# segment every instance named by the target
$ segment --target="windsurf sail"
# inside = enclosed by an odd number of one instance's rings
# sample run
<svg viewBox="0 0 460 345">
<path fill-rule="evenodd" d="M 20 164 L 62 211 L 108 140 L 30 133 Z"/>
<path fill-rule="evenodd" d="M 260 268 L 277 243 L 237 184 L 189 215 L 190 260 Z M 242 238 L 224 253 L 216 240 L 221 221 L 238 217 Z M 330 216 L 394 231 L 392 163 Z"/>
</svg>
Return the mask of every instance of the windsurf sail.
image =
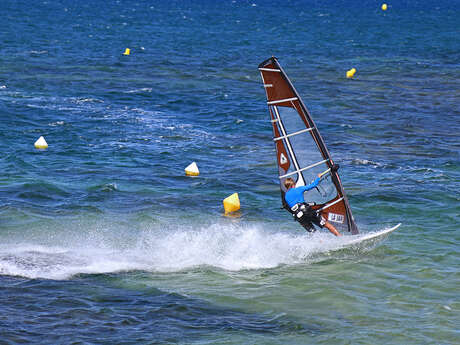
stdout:
<svg viewBox="0 0 460 345">
<path fill-rule="evenodd" d="M 309 112 L 291 82 L 275 57 L 271 57 L 260 64 L 259 68 L 266 93 L 269 112 L 273 129 L 273 135 L 276 151 L 282 202 L 285 208 L 289 209 L 284 198 L 285 191 L 284 180 L 289 177 L 293 178 L 297 187 L 307 185 L 315 179 L 318 174 L 322 174 L 321 181 L 317 187 L 307 192 L 306 201 L 313 204 L 312 208 L 319 213 L 340 231 L 347 231 L 357 235 L 358 229 L 355 222 L 344 190 L 337 169 L 323 140 Z"/>
</svg>

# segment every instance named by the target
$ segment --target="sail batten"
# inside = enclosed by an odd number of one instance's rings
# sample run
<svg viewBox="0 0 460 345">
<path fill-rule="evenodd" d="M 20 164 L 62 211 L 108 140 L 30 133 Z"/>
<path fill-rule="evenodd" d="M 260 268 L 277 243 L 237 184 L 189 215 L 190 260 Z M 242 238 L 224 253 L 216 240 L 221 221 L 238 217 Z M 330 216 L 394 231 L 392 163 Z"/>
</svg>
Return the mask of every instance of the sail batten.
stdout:
<svg viewBox="0 0 460 345">
<path fill-rule="evenodd" d="M 320 165 L 327 162 L 330 159 L 326 159 L 326 160 L 321 161 L 308 166 L 297 170 L 287 174 L 279 176 L 280 179 L 283 178 L 308 170 Z"/>
<path fill-rule="evenodd" d="M 338 203 L 343 200 L 343 197 L 340 198 L 331 203 L 327 204 L 323 207 L 318 211 L 322 211 Z"/>
<path fill-rule="evenodd" d="M 297 97 L 293 97 L 293 98 L 284 99 L 271 101 L 267 102 L 268 105 L 270 105 L 282 103 L 286 102 L 295 101 L 299 99 Z"/>
<path fill-rule="evenodd" d="M 313 128 L 307 128 L 287 135 L 279 137 L 276 137 L 272 140 L 276 141 L 280 140 L 293 136 L 307 132 L 313 130 Z"/>
<path fill-rule="evenodd" d="M 323 139 L 308 110 L 298 93 L 275 57 L 272 57 L 261 63 L 259 67 L 266 95 L 273 132 L 273 139 L 276 150 L 282 202 L 286 208 L 284 197 L 285 191 L 283 183 L 287 177 L 292 177 L 296 182 L 296 186 L 306 185 L 315 179 L 318 174 L 322 176 L 319 186 L 308 192 L 306 199 L 311 202 L 315 203 L 314 210 L 320 212 L 340 230 L 350 231 L 354 234 L 359 233 L 354 221 L 348 201 L 335 165 Z"/>
<path fill-rule="evenodd" d="M 278 69 L 262 68 L 260 68 L 258 69 L 261 71 L 276 72 L 282 72 Z"/>
</svg>

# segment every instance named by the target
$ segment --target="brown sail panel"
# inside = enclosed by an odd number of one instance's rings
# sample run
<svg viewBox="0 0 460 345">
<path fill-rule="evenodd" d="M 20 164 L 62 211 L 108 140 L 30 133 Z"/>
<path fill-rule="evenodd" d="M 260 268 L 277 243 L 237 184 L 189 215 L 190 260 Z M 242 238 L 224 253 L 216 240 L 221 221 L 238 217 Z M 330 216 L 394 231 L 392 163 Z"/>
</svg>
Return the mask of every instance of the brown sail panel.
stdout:
<svg viewBox="0 0 460 345">
<path fill-rule="evenodd" d="M 266 92 L 268 106 L 273 128 L 273 138 L 276 149 L 282 201 L 285 207 L 284 195 L 285 191 L 283 183 L 288 176 L 296 180 L 296 186 L 308 185 L 320 172 L 324 174 L 318 187 L 308 192 L 306 199 L 316 204 L 312 207 L 319 212 L 337 228 L 342 231 L 349 231 L 357 235 L 358 230 L 353 218 L 337 169 L 317 128 L 312 118 L 297 92 L 275 57 L 266 60 L 259 65 L 259 69 Z"/>
</svg>

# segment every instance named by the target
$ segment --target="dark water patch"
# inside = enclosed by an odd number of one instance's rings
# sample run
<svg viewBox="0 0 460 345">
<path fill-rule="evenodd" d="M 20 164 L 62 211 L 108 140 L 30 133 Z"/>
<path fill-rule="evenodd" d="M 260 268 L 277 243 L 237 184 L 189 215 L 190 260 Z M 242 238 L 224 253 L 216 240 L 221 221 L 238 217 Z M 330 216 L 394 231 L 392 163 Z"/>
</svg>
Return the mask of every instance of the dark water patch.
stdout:
<svg viewBox="0 0 460 345">
<path fill-rule="evenodd" d="M 71 282 L 63 282 L 36 280 L 25 280 L 3 277 L 0 293 L 4 296 L 12 295 L 16 297 L 6 299 L 0 308 L 4 315 L 8 314 L 10 318 L 2 320 L 2 339 L 7 342 L 14 342 L 20 336 L 29 342 L 40 343 L 78 341 L 102 344 L 114 342 L 122 344 L 181 342 L 186 338 L 196 342 L 200 337 L 218 333 L 221 334 L 247 332 L 269 335 L 286 334 L 310 334 L 320 332 L 319 328 L 300 324 L 284 316 L 268 316 L 220 307 L 203 300 L 166 292 L 153 288 L 136 291 L 116 288 L 98 281 L 105 278 L 101 276 L 92 278 L 81 278 Z M 48 328 L 55 330 L 52 334 L 47 333 Z"/>
<path fill-rule="evenodd" d="M 10 194 L 13 199 L 17 199 L 32 203 L 37 203 L 39 204 L 57 202 L 70 196 L 70 192 L 66 191 L 65 189 L 61 188 L 54 184 L 47 183 L 42 181 L 42 182 L 36 181 L 38 182 L 27 182 L 18 184 L 10 185 L 1 189 L 2 192 Z"/>
</svg>

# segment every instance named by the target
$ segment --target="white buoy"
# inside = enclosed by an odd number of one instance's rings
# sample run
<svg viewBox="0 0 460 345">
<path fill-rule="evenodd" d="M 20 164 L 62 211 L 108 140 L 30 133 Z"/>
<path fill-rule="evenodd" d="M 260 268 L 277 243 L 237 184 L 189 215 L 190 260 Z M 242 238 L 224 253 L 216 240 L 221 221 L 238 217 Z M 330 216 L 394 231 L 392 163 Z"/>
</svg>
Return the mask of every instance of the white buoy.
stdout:
<svg viewBox="0 0 460 345">
<path fill-rule="evenodd" d="M 34 143 L 35 148 L 38 149 L 47 149 L 48 147 L 48 145 L 46 141 L 43 136 L 40 136 L 38 140 Z"/>
<path fill-rule="evenodd" d="M 185 168 L 185 172 L 187 176 L 198 176 L 199 174 L 199 170 L 197 164 L 194 162 L 193 162 Z"/>
</svg>

